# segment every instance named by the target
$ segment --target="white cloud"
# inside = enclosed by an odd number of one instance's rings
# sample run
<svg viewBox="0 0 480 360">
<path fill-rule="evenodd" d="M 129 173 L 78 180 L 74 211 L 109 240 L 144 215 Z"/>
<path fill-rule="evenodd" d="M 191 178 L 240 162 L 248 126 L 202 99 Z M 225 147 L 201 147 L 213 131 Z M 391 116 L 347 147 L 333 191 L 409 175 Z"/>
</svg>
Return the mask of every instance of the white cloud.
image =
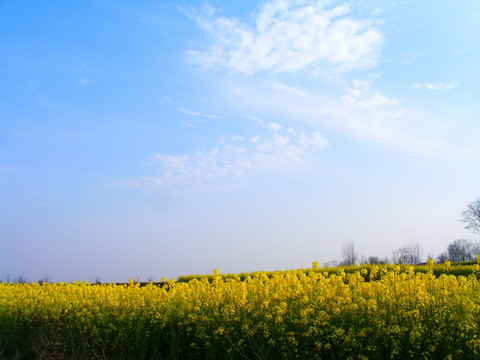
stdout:
<svg viewBox="0 0 480 360">
<path fill-rule="evenodd" d="M 343 117 L 344 117 L 343 125 L 346 130 L 352 134 L 365 138 L 369 138 L 388 143 L 392 143 L 392 135 L 399 136 L 399 129 L 395 129 L 397 120 L 404 114 L 404 110 L 400 106 L 404 100 L 402 99 L 389 97 L 377 90 L 372 89 L 371 83 L 375 80 L 371 79 L 363 80 L 356 79 L 352 81 L 352 86 L 346 89 L 342 99 L 341 105 L 344 111 Z"/>
<path fill-rule="evenodd" d="M 372 15 L 379 15 L 383 13 L 383 10 L 379 8 L 376 8 L 369 13 Z"/>
<path fill-rule="evenodd" d="M 270 128 L 275 131 L 279 131 L 282 128 L 280 124 L 273 122 L 269 122 L 271 123 L 268 123 L 269 128 Z"/>
<path fill-rule="evenodd" d="M 355 105 L 355 106 L 373 111 L 377 111 L 388 107 L 401 104 L 404 99 L 392 98 L 388 97 L 378 91 L 371 90 L 371 83 L 373 79 L 364 80 L 354 79 L 352 82 L 352 87 L 346 88 L 342 99 L 344 105 Z"/>
<path fill-rule="evenodd" d="M 216 15 L 212 8 L 202 14 L 195 14 L 195 19 L 203 30 L 211 36 L 211 44 L 207 50 L 189 50 L 186 58 L 192 62 L 199 63 L 203 68 L 221 67 L 242 73 L 254 73 L 262 71 L 270 71 L 276 73 L 297 71 L 308 67 L 341 72 L 372 67 L 376 64 L 378 52 L 383 42 L 383 36 L 367 21 L 355 20 L 350 16 L 350 9 L 346 4 L 333 7 L 326 6 L 326 1 L 300 0 L 288 2 L 280 0 L 275 0 L 263 4 L 256 15 L 255 24 L 247 24 L 237 19 Z"/>
<path fill-rule="evenodd" d="M 91 79 L 85 78 L 83 78 L 78 81 L 79 86 L 80 85 L 83 86 L 87 86 L 93 84 L 93 81 Z"/>
<path fill-rule="evenodd" d="M 250 170 L 270 169 L 296 163 L 301 163 L 309 156 L 328 145 L 328 141 L 318 132 L 313 132 L 309 134 L 302 133 L 298 136 L 294 136 L 287 131 L 283 135 L 275 131 L 262 135 L 263 141 L 256 135 L 247 140 L 242 137 L 230 137 L 231 143 L 220 143 L 208 150 L 201 150 L 179 155 L 157 154 L 153 155 L 153 166 L 156 171 L 155 175 L 137 177 L 129 181 L 130 186 L 146 188 L 157 188 L 169 190 L 181 190 L 200 186 L 233 176 L 239 176 Z"/>
<path fill-rule="evenodd" d="M 272 88 L 286 91 L 291 92 L 297 95 L 304 95 L 305 93 L 305 92 L 297 87 L 287 85 L 276 82 L 273 82 L 272 84 Z"/>
<path fill-rule="evenodd" d="M 369 109 L 373 111 L 393 105 L 397 105 L 401 103 L 402 99 L 390 98 L 377 91 L 372 93 L 370 90 L 370 85 L 368 81 L 352 80 L 353 88 L 347 89 L 343 97 L 343 103 L 346 105 L 355 105 L 361 108 Z"/>
<path fill-rule="evenodd" d="M 211 180 L 231 174 L 238 174 L 241 170 L 245 168 L 247 163 L 243 157 L 241 148 L 227 146 L 220 149 L 215 147 L 207 151 L 199 151 L 186 155 L 176 155 L 154 154 L 154 163 L 159 175 L 155 177 L 157 185 L 162 187 L 183 186 L 189 186 Z"/>
<path fill-rule="evenodd" d="M 276 134 L 275 134 L 274 138 L 274 142 L 277 147 L 285 147 L 290 142 L 290 138 L 288 136 L 284 136 Z"/>
<path fill-rule="evenodd" d="M 207 114 L 195 111 L 187 110 L 189 109 L 181 108 L 177 107 L 176 110 L 188 115 L 210 119 L 216 120 L 222 118 L 219 116 Z"/>
<path fill-rule="evenodd" d="M 328 140 L 319 133 L 318 132 L 314 132 L 310 135 L 303 133 L 301 133 L 299 141 L 300 144 L 304 146 L 313 146 L 318 148 L 322 148 L 328 146 L 329 144 Z"/>
<path fill-rule="evenodd" d="M 456 88 L 458 85 L 454 83 L 445 83 L 439 82 L 441 83 L 417 83 L 413 84 L 414 88 L 424 88 L 429 90 L 438 91 L 447 91 Z"/>
<path fill-rule="evenodd" d="M 227 102 L 231 111 L 255 114 L 255 124 L 268 130 L 268 121 L 262 122 L 258 119 L 273 119 L 282 126 L 281 135 L 289 134 L 288 128 L 295 130 L 292 135 L 300 136 L 303 126 L 323 134 L 330 133 L 340 133 L 349 137 L 358 138 L 409 153 L 422 154 L 446 153 L 452 150 L 451 143 L 446 130 L 438 126 L 439 118 L 419 109 L 412 107 L 412 100 L 390 96 L 386 93 L 377 89 L 375 85 L 379 75 L 367 75 L 353 80 L 345 86 L 343 81 L 328 82 L 328 93 L 322 89 L 303 89 L 303 95 L 295 94 L 286 89 L 275 88 L 271 82 L 249 79 L 243 82 L 237 82 L 234 87 L 224 89 L 222 101 Z M 263 137 L 259 143 L 263 143 L 267 140 Z"/>
<path fill-rule="evenodd" d="M 280 89 L 275 87 L 270 83 L 251 81 L 236 85 L 226 96 L 230 97 L 242 105 L 241 110 L 259 114 L 264 118 L 276 119 L 279 124 L 286 123 L 306 125 L 321 132 L 325 130 L 336 131 L 356 137 L 369 138 L 373 140 L 384 142 L 390 142 L 390 134 L 400 135 L 397 127 L 399 119 L 405 113 L 404 99 L 387 96 L 373 87 L 374 77 L 368 76 L 364 79 L 355 79 L 346 88 L 341 82 L 341 86 L 332 86 L 329 90 L 332 94 L 328 94 L 320 90 L 304 90 L 302 95 L 293 93 L 286 89 Z M 268 124 L 259 123 L 260 125 L 268 127 Z"/>
</svg>

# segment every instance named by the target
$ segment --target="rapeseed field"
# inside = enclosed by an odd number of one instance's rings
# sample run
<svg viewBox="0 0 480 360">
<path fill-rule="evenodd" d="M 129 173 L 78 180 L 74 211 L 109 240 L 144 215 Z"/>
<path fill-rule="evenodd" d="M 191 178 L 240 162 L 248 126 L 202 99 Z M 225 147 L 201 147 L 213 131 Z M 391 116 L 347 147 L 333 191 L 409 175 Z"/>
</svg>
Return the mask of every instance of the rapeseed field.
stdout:
<svg viewBox="0 0 480 360">
<path fill-rule="evenodd" d="M 125 285 L 77 283 L 31 284 L 0 284 L 0 358 L 67 359 L 480 359 L 480 301 L 479 264 L 471 276 L 434 275 L 431 261 L 426 273 L 416 272 L 412 266 L 374 266 L 368 273 L 365 268 L 348 274 L 340 268 L 337 274 L 330 274 L 320 269 L 281 271 L 268 274 L 259 272 L 241 279 L 237 276 L 223 277 L 216 270 L 211 281 L 205 278 L 181 282 L 169 281 L 160 286 L 150 284 L 143 286 L 132 281 Z"/>
</svg>

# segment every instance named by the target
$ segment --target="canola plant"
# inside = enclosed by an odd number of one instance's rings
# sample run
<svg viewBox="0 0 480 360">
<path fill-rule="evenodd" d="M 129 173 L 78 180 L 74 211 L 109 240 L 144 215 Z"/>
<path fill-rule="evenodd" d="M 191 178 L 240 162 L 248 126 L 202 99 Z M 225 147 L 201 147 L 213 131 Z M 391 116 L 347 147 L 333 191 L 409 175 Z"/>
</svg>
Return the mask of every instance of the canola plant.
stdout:
<svg viewBox="0 0 480 360">
<path fill-rule="evenodd" d="M 269 276 L 261 272 L 242 280 L 238 277 L 223 278 L 216 271 L 213 281 L 193 279 L 187 283 L 168 281 L 163 287 L 152 284 L 142 287 L 132 281 L 125 285 L 93 285 L 88 283 L 20 284 L 0 284 L 0 358 L 143 359 L 480 359 L 480 285 L 477 271 L 468 277 L 448 275 L 434 276 L 432 272 L 415 273 L 412 267 L 388 267 L 376 266 L 368 273 L 364 270 L 351 273 L 327 274 L 318 269 L 275 272 Z"/>
</svg>

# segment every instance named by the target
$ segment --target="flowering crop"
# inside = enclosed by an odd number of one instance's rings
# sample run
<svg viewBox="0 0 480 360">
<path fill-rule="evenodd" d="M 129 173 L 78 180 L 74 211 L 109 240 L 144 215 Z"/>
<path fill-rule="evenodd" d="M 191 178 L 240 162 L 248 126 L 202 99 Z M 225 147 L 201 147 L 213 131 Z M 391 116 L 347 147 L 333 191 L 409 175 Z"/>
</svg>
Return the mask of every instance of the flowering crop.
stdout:
<svg viewBox="0 0 480 360">
<path fill-rule="evenodd" d="M 141 287 L 132 281 L 125 285 L 92 285 L 87 283 L 25 284 L 0 284 L 0 355 L 23 357 L 143 359 L 308 359 L 480 359 L 480 284 L 475 274 L 468 277 L 448 275 L 435 277 L 430 263 L 430 271 L 417 274 L 411 266 L 401 272 L 399 267 L 374 266 L 370 272 L 363 270 L 347 274 L 340 269 L 338 274 L 297 270 L 271 273 L 269 277 L 261 272 L 243 280 L 234 276 L 226 279 L 215 274 L 212 281 L 194 279 L 187 283 L 177 283 L 172 280 L 162 287 L 151 284 Z"/>
<path fill-rule="evenodd" d="M 467 277 L 472 274 L 478 273 L 478 265 L 476 261 L 452 264 L 448 261 L 444 264 L 417 265 L 413 266 L 414 271 L 426 273 L 431 270 L 434 275 L 438 277 L 443 274 Z M 374 265 L 366 264 L 346 266 L 336 267 L 329 267 L 319 268 L 317 262 L 314 263 L 312 268 L 300 269 L 304 272 L 308 273 L 312 271 L 319 271 L 330 275 L 335 274 L 339 275 L 342 271 L 348 274 L 360 271 L 367 280 L 371 271 L 375 269 L 379 265 Z M 214 278 L 214 275 L 187 275 L 179 276 L 177 280 L 179 282 L 188 282 L 193 279 L 197 279 L 200 280 L 206 278 L 211 282 Z M 222 274 L 223 279 L 240 277 L 241 280 L 245 280 L 248 276 L 253 277 L 258 276 L 260 272 L 254 272 L 250 273 L 230 274 Z M 394 270 L 398 265 L 384 264 L 381 268 L 388 270 Z M 403 272 L 407 269 L 411 269 L 410 265 L 400 265 L 400 271 Z M 274 273 L 278 273 L 278 271 L 272 272 L 261 272 L 272 278 Z M 449 266 L 445 266 L 448 262 Z"/>
</svg>

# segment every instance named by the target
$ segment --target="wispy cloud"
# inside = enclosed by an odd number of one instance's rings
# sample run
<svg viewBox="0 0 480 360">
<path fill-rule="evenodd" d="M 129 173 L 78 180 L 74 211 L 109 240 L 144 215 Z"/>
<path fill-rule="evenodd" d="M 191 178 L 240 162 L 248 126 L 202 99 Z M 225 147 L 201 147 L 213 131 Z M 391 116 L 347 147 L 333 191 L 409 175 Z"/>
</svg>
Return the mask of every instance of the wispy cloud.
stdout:
<svg viewBox="0 0 480 360">
<path fill-rule="evenodd" d="M 200 117 L 214 120 L 222 118 L 219 116 L 207 114 L 196 111 L 189 110 L 184 108 L 181 108 L 177 107 L 176 110 L 188 115 L 198 117 Z"/>
<path fill-rule="evenodd" d="M 292 164 L 302 163 L 311 154 L 329 145 L 328 140 L 318 132 L 306 133 L 302 132 L 294 136 L 289 132 L 281 133 L 277 130 L 273 130 L 261 136 L 255 135 L 247 139 L 237 135 L 230 137 L 230 142 L 221 142 L 207 150 L 200 150 L 185 154 L 154 154 L 153 160 L 154 175 L 137 177 L 128 181 L 129 186 L 144 188 L 154 188 L 175 191 L 194 188 L 221 179 L 233 176 L 239 176 L 250 170 L 270 169 Z"/>
<path fill-rule="evenodd" d="M 241 111 L 260 114 L 260 117 L 243 116 L 268 129 L 270 123 L 261 119 L 275 118 L 280 126 L 287 127 L 286 123 L 307 125 L 322 132 L 326 129 L 348 134 L 350 136 L 373 139 L 382 142 L 390 142 L 390 134 L 399 134 L 396 125 L 397 121 L 405 112 L 403 99 L 392 97 L 374 88 L 373 83 L 376 78 L 367 76 L 363 79 L 357 79 L 345 84 L 329 89 L 332 94 L 328 94 L 321 90 L 307 89 L 297 92 L 293 92 L 288 88 L 275 86 L 271 83 L 251 81 L 247 83 L 237 84 L 226 96 L 234 98 L 242 105 Z"/>
<path fill-rule="evenodd" d="M 383 42 L 382 34 L 368 21 L 352 19 L 349 6 L 345 4 L 329 8 L 323 1 L 282 1 L 270 1 L 261 6 L 253 24 L 247 24 L 237 19 L 217 15 L 212 7 L 202 13 L 196 13 L 192 15 L 204 31 L 211 36 L 212 42 L 208 50 L 190 50 L 187 54 L 187 59 L 206 68 L 221 67 L 242 73 L 254 73 L 262 71 L 270 71 L 276 73 L 297 71 L 308 67 L 341 72 L 372 67 L 376 64 L 379 50 Z"/>
<path fill-rule="evenodd" d="M 78 83 L 79 85 L 84 86 L 92 85 L 93 83 L 94 82 L 90 79 L 86 78 L 83 78 L 78 81 Z"/>
<path fill-rule="evenodd" d="M 445 83 L 441 82 L 439 83 L 417 83 L 413 84 L 414 88 L 423 88 L 428 90 L 439 91 L 447 91 L 456 88 L 458 85 L 452 82 L 450 83 Z"/>
<path fill-rule="evenodd" d="M 345 82 L 344 72 L 375 67 L 384 36 L 367 20 L 354 20 L 347 5 L 332 6 L 330 2 L 306 0 L 288 2 L 276 0 L 263 4 L 251 23 L 219 15 L 211 7 L 202 12 L 194 12 L 192 16 L 210 37 L 211 43 L 205 49 L 188 51 L 188 60 L 207 68 L 223 68 L 233 72 L 251 74 L 266 72 L 273 76 L 268 80 L 254 77 L 232 76 L 227 86 L 220 89 L 212 98 L 229 106 L 230 111 L 252 121 L 256 126 L 246 123 L 242 135 L 224 135 L 219 142 L 203 149 L 177 154 L 154 154 L 152 175 L 134 178 L 130 182 L 132 186 L 174 190 L 192 188 L 230 177 L 236 177 L 251 171 L 287 166 L 307 162 L 321 149 L 330 144 L 322 134 L 324 130 L 341 132 L 350 136 L 373 140 L 390 146 L 414 151 L 425 148 L 442 148 L 443 143 L 435 138 L 409 132 L 408 127 L 422 119 L 404 106 L 404 99 L 393 97 L 374 88 L 373 83 L 378 75 L 359 75 L 357 79 Z M 288 77 L 278 81 L 278 73 L 299 72 L 305 69 L 315 73 L 328 72 L 339 75 L 334 82 L 328 76 L 328 93 L 322 86 L 317 89 L 288 84 Z M 222 117 L 177 106 L 179 112 L 208 121 Z M 431 90 L 448 90 L 457 85 L 444 83 L 432 84 L 414 84 Z M 373 13 L 377 15 L 382 12 L 377 8 Z M 302 130 L 305 126 L 311 130 Z"/>
<path fill-rule="evenodd" d="M 282 126 L 282 132 L 289 133 L 291 127 L 294 135 L 298 133 L 297 127 L 306 126 L 321 133 L 330 132 L 361 139 L 404 152 L 419 154 L 447 153 L 452 151 L 450 140 L 440 128 L 434 125 L 441 118 L 412 107 L 412 102 L 407 98 L 394 97 L 376 87 L 377 75 L 366 74 L 348 82 L 329 82 L 328 92 L 319 89 L 305 88 L 299 93 L 292 92 L 287 88 L 277 87 L 271 82 L 251 79 L 247 82 L 238 82 L 230 88 L 222 90 L 221 101 L 226 101 L 230 98 L 236 100 L 229 102 L 231 112 L 243 113 L 242 117 L 265 129 L 269 129 L 269 119 L 273 119 Z"/>
<path fill-rule="evenodd" d="M 275 131 L 279 131 L 282 128 L 281 125 L 275 122 L 272 122 L 268 123 L 269 128 Z"/>
<path fill-rule="evenodd" d="M 342 99 L 345 106 L 353 106 L 361 109 L 365 109 L 377 113 L 381 110 L 397 105 L 401 104 L 404 100 L 396 98 L 391 98 L 378 91 L 370 89 L 371 82 L 369 81 L 355 79 L 352 82 L 352 86 L 346 89 Z"/>
</svg>

